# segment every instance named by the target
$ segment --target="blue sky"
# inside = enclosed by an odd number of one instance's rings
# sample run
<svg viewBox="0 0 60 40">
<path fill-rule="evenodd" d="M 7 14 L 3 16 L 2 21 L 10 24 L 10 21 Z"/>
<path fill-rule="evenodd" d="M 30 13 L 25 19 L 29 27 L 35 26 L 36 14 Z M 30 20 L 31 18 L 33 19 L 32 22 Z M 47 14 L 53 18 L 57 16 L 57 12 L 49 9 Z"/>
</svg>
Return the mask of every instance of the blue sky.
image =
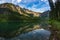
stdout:
<svg viewBox="0 0 60 40">
<path fill-rule="evenodd" d="M 0 4 L 3 3 L 7 3 L 5 2 L 12 3 L 18 5 L 23 8 L 24 8 L 37 12 L 43 12 L 49 10 L 50 10 L 50 9 L 49 5 L 48 0 L 0 0 Z"/>
</svg>

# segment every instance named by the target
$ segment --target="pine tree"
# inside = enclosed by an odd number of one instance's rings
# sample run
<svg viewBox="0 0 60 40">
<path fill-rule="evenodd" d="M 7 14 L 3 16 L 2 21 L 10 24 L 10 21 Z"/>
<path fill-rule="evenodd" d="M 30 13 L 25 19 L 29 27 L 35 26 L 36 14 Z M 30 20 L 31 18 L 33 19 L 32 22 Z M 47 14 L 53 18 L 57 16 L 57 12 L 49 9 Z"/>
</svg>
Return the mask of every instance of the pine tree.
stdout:
<svg viewBox="0 0 60 40">
<path fill-rule="evenodd" d="M 48 0 L 50 5 L 51 10 L 50 15 L 50 17 L 51 19 L 60 20 L 60 4 L 59 0 L 57 0 L 55 4 L 54 4 L 52 0 Z"/>
</svg>

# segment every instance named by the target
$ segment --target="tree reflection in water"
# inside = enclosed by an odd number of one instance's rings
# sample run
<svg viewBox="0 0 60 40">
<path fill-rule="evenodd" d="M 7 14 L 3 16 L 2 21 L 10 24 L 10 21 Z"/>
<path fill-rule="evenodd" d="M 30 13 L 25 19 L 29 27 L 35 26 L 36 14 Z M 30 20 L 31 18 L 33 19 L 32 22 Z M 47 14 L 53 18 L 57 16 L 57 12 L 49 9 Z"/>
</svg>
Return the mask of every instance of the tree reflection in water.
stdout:
<svg viewBox="0 0 60 40">
<path fill-rule="evenodd" d="M 0 40 L 49 40 L 49 35 L 50 37 L 51 32 L 40 27 L 40 24 L 36 24 L 30 23 L 32 24 L 27 24 L 24 28 L 26 29 L 22 30 L 25 32 L 23 34 L 19 35 L 16 37 L 8 39 L 6 38 L 0 38 Z M 31 32 L 28 32 L 29 31 Z"/>
</svg>

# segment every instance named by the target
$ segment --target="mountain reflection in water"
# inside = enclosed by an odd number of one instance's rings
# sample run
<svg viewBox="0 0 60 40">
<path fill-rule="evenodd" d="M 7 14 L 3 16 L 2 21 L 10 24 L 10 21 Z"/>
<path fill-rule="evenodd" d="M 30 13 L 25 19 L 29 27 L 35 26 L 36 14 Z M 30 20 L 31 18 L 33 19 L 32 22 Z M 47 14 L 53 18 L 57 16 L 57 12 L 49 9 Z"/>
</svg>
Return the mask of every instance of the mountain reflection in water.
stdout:
<svg viewBox="0 0 60 40">
<path fill-rule="evenodd" d="M 30 32 L 19 35 L 16 37 L 8 39 L 9 38 L 1 38 L 0 36 L 0 40 L 49 40 L 49 35 L 50 37 L 51 32 L 42 28 L 38 29 L 31 31 Z M 39 25 L 38 23 L 37 25 L 33 25 L 39 27 L 41 26 Z M 32 26 L 32 25 L 31 24 L 31 26 Z M 29 25 L 29 27 L 30 27 L 30 26 Z"/>
</svg>

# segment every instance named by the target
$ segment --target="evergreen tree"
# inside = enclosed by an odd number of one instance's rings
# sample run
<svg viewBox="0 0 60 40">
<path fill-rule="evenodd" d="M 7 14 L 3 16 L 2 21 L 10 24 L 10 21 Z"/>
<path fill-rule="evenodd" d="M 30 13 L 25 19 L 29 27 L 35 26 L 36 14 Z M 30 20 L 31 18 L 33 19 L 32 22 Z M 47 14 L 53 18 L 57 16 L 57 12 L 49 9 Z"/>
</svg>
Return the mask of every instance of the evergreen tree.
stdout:
<svg viewBox="0 0 60 40">
<path fill-rule="evenodd" d="M 50 17 L 51 19 L 60 20 L 60 1 L 58 0 L 55 2 L 55 5 L 52 0 L 48 0 L 50 5 L 51 11 L 50 13 Z"/>
</svg>

